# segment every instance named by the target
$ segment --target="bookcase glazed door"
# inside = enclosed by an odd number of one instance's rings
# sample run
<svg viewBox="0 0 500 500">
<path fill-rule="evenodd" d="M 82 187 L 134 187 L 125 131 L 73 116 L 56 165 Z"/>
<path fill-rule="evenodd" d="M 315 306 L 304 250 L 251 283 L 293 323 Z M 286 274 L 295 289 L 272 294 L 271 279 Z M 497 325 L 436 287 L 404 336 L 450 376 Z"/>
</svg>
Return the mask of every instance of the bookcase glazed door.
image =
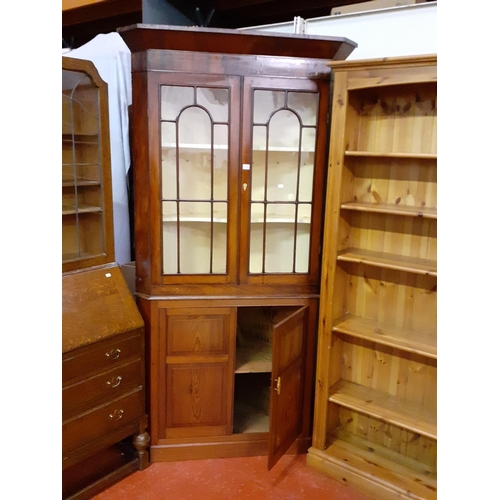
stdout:
<svg viewBox="0 0 500 500">
<path fill-rule="evenodd" d="M 325 127 L 319 125 L 327 122 L 328 83 L 302 79 L 295 80 L 275 78 L 247 77 L 244 84 L 243 144 L 242 149 L 242 216 L 240 282 L 275 284 L 315 284 L 319 278 L 319 246 L 322 215 L 323 184 L 325 160 Z"/>
<path fill-rule="evenodd" d="M 66 272 L 96 265 L 112 262 L 114 258 L 109 137 L 107 85 L 100 77 L 95 67 L 90 61 L 67 58 L 62 57 L 62 271 Z"/>
<path fill-rule="evenodd" d="M 161 169 L 152 163 L 150 172 L 152 184 L 159 186 L 151 201 L 153 213 L 160 214 L 158 227 L 152 229 L 152 252 L 158 254 L 153 256 L 152 280 L 156 277 L 160 283 L 221 283 L 234 282 L 236 274 L 236 257 L 237 184 L 235 166 L 238 156 L 239 116 L 239 79 L 235 77 L 196 75 L 161 74 L 150 78 L 150 100 L 159 99 L 160 105 L 153 110 L 156 114 L 154 122 L 159 128 L 152 133 L 151 145 L 154 151 L 161 151 Z"/>
</svg>

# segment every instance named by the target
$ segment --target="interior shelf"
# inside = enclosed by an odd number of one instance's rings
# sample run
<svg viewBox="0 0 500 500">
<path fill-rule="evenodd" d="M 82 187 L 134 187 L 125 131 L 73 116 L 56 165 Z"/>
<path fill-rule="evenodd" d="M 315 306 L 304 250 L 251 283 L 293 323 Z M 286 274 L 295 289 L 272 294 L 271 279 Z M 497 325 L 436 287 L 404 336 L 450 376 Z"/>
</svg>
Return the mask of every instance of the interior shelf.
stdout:
<svg viewBox="0 0 500 500">
<path fill-rule="evenodd" d="M 422 406 L 386 393 L 342 380 L 331 387 L 329 401 L 385 421 L 424 436 L 437 440 L 437 416 L 424 409 Z"/>
<path fill-rule="evenodd" d="M 383 157 L 390 158 L 413 159 L 422 159 L 437 160 L 437 154 L 433 153 L 394 152 L 363 151 L 345 151 L 345 156 L 358 157 Z"/>
<path fill-rule="evenodd" d="M 178 147 L 181 150 L 210 150 L 213 146 L 209 144 L 191 144 L 183 143 L 179 144 L 171 143 L 164 143 L 162 146 L 163 149 L 174 149 Z M 299 151 L 298 147 L 271 147 L 267 149 L 263 146 L 259 147 L 254 147 L 252 152 L 288 152 L 295 153 Z M 214 150 L 228 150 L 228 145 L 220 145 L 214 144 L 213 147 Z M 300 150 L 303 153 L 311 153 L 316 150 L 312 147 Z"/>
<path fill-rule="evenodd" d="M 347 314 L 335 320 L 332 330 L 336 332 L 395 348 L 400 349 L 407 352 L 419 354 L 430 358 L 437 359 L 437 352 L 436 331 L 431 331 L 425 332 L 409 331 L 406 329 L 389 325 L 348 314 Z"/>
<path fill-rule="evenodd" d="M 62 133 L 62 142 L 68 142 L 72 144 L 84 144 L 99 145 L 99 136 L 94 133 L 85 134 L 81 134 Z"/>
<path fill-rule="evenodd" d="M 392 204 L 381 204 L 357 202 L 345 202 L 341 204 L 341 209 L 346 210 L 390 214 L 396 215 L 420 217 L 424 218 L 437 219 L 437 209 L 435 208 L 424 207 L 404 206 Z"/>
<path fill-rule="evenodd" d="M 83 179 L 77 179 L 79 178 L 75 179 L 66 179 L 68 180 L 63 179 L 62 182 L 62 187 L 72 187 L 79 186 L 77 187 L 94 186 L 99 186 L 100 182 L 99 181 Z"/>
<path fill-rule="evenodd" d="M 437 276 L 437 262 L 432 260 L 416 258 L 381 252 L 372 251 L 353 248 L 349 248 L 339 252 L 337 258 L 340 261 L 360 263 L 373 266 L 407 272 L 432 276 Z"/>
<path fill-rule="evenodd" d="M 371 443 L 363 445 L 356 440 L 351 441 L 342 439 L 337 439 L 320 455 L 329 461 L 338 465 L 342 469 L 346 469 L 350 471 L 362 471 L 370 480 L 380 484 L 384 488 L 386 483 L 400 490 L 401 498 L 408 498 L 426 500 L 433 500 L 437 498 L 437 476 L 424 469 L 417 469 L 398 460 L 393 460 L 376 451 Z"/>
<path fill-rule="evenodd" d="M 212 219 L 206 216 L 193 214 L 188 215 L 184 215 L 180 217 L 179 222 L 190 222 L 211 223 Z M 266 218 L 266 223 L 276 223 L 295 224 L 295 218 L 271 215 L 268 214 Z M 227 217 L 214 214 L 213 223 L 227 223 Z M 177 222 L 177 215 L 170 215 L 168 216 L 163 216 L 163 222 Z M 299 218 L 297 221 L 298 224 L 311 224 L 310 216 L 309 218 Z M 251 223 L 264 223 L 264 217 L 251 217 Z"/>
<path fill-rule="evenodd" d="M 190 215 L 184 215 L 179 218 L 179 222 L 189 222 L 212 223 L 210 222 L 219 223 L 227 223 L 227 217 L 214 214 L 213 219 L 205 215 L 188 214 Z M 170 222 L 177 222 L 177 216 L 175 215 L 162 216 L 164 217 L 162 219 L 164 223 Z"/>
<path fill-rule="evenodd" d="M 77 210 L 74 205 L 62 205 L 62 215 L 68 215 L 84 213 L 94 213 L 102 211 L 101 207 L 91 205 L 79 204 Z"/>
<path fill-rule="evenodd" d="M 63 260 L 66 261 L 72 261 L 80 259 L 90 258 L 96 255 L 93 253 L 87 252 L 75 253 L 77 252 L 72 252 L 70 253 L 63 253 Z"/>
<path fill-rule="evenodd" d="M 270 373 L 272 369 L 272 347 L 270 343 L 245 341 L 244 346 L 236 349 L 235 373 Z"/>
</svg>

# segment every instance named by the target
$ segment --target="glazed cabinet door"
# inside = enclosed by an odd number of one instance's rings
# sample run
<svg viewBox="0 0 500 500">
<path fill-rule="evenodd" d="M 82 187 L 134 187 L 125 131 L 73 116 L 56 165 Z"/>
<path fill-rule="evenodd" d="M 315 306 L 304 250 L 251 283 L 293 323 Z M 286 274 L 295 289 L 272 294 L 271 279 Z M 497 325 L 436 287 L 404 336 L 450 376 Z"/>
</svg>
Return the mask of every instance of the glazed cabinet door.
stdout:
<svg viewBox="0 0 500 500">
<path fill-rule="evenodd" d="M 62 226 L 62 273 L 113 262 L 114 258 L 114 244 L 112 207 L 107 84 L 101 78 L 92 62 L 63 57 L 62 62 Z"/>
<path fill-rule="evenodd" d="M 224 307 L 206 308 L 205 307 L 163 309 L 166 326 L 165 348 L 166 356 L 165 388 L 160 395 L 165 417 L 163 438 L 179 438 L 229 435 L 232 431 L 232 406 L 233 384 L 231 374 L 234 369 L 234 357 L 232 353 L 236 328 L 236 313 L 234 308 Z"/>
<path fill-rule="evenodd" d="M 221 284 L 235 281 L 236 271 L 237 191 L 236 166 L 238 155 L 240 95 L 240 78 L 212 75 L 173 74 L 159 72 L 151 75 L 148 82 L 150 138 L 150 192 L 151 242 L 152 269 L 151 278 L 157 285 L 202 283 Z"/>
<path fill-rule="evenodd" d="M 327 110 L 329 97 L 329 82 L 304 79 L 290 79 L 255 77 L 249 77 L 244 80 L 241 182 L 242 229 L 240 239 L 240 282 L 253 283 L 306 285 L 317 283 L 319 279 L 319 246 L 322 217 L 326 139 Z"/>
<path fill-rule="evenodd" d="M 301 433 L 302 428 L 303 392 L 303 375 L 304 349 L 307 320 L 307 307 L 301 307 L 274 326 L 272 356 L 272 388 L 271 395 L 269 445 L 268 468 L 270 470 L 298 437 Z"/>
</svg>

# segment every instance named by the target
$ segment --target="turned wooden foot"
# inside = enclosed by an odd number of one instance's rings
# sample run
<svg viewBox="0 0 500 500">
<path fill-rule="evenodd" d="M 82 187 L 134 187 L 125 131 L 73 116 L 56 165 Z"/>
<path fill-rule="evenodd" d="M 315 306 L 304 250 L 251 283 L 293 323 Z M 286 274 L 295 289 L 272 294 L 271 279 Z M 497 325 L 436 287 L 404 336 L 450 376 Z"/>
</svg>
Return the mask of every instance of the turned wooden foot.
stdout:
<svg viewBox="0 0 500 500">
<path fill-rule="evenodd" d="M 149 454 L 147 449 L 150 443 L 150 436 L 146 431 L 148 424 L 148 419 L 147 415 L 144 415 L 140 422 L 139 427 L 139 432 L 134 436 L 133 440 L 133 444 L 136 450 L 136 455 L 139 460 L 139 470 L 142 470 L 149 466 Z"/>
</svg>

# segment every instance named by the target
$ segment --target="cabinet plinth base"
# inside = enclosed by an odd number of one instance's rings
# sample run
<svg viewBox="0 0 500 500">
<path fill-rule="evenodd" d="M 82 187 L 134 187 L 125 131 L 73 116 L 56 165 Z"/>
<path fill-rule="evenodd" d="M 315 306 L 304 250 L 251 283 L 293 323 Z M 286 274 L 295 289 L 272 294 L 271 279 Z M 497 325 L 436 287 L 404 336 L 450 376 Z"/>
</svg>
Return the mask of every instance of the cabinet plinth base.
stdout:
<svg viewBox="0 0 500 500">
<path fill-rule="evenodd" d="M 268 454 L 268 438 L 264 433 L 258 436 L 245 438 L 241 439 L 241 435 L 237 435 L 238 441 L 231 437 L 223 438 L 216 442 L 197 442 L 156 445 L 150 446 L 150 462 L 162 462 L 205 459 L 246 457 L 257 456 L 264 456 Z M 306 453 L 311 444 L 311 438 L 298 438 L 286 454 L 299 454 Z"/>
<path fill-rule="evenodd" d="M 354 451 L 350 453 L 343 450 L 336 456 L 335 451 L 330 448 L 323 452 L 312 447 L 307 452 L 306 463 L 317 471 L 367 495 L 374 500 L 435 500 L 437 496 L 436 488 L 430 484 L 417 484 L 417 480 L 414 480 L 414 486 L 410 489 L 408 483 L 413 479 L 402 476 L 398 479 L 398 474 L 383 465 L 381 461 L 376 460 L 373 462 L 363 461 L 367 464 L 365 468 L 361 467 L 359 458 Z M 377 467 L 376 474 L 370 471 L 370 467 Z"/>
</svg>

